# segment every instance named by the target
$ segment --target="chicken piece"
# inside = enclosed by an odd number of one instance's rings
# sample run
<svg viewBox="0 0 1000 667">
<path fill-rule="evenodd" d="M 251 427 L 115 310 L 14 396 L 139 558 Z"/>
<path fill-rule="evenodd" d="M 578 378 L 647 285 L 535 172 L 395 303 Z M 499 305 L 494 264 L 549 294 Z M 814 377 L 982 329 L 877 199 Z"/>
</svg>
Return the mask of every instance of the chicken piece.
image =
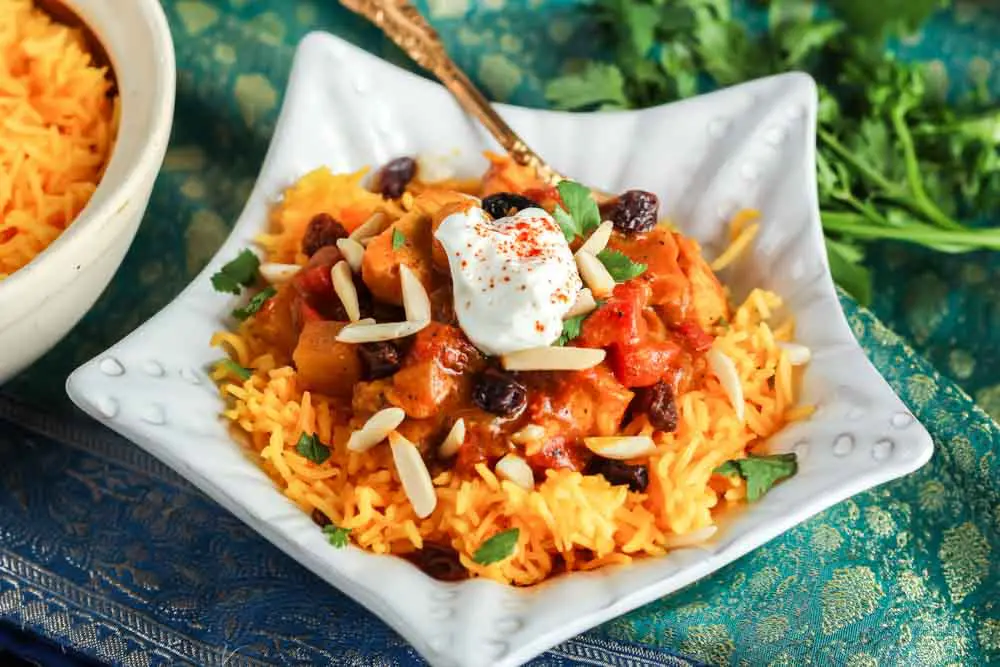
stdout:
<svg viewBox="0 0 1000 667">
<path fill-rule="evenodd" d="M 527 191 L 542 189 L 547 185 L 537 177 L 536 170 L 532 167 L 519 165 L 508 156 L 486 152 L 485 156 L 491 163 L 483 179 L 482 197 L 501 192 L 523 193 Z"/>
<path fill-rule="evenodd" d="M 692 291 L 692 300 L 693 318 L 703 329 L 709 330 L 722 318 L 729 319 L 729 308 L 726 291 L 704 258 L 696 241 L 677 235 L 677 243 L 679 250 L 678 265 L 690 283 Z"/>
<path fill-rule="evenodd" d="M 362 275 L 363 281 L 376 299 L 394 305 L 403 305 L 400 280 L 400 265 L 406 264 L 429 292 L 432 288 L 433 276 L 431 254 L 431 239 L 430 218 L 417 211 L 412 211 L 399 219 L 374 239 L 366 249 L 362 265 Z M 393 247 L 393 235 L 402 236 L 402 245 L 397 248 Z"/>
<path fill-rule="evenodd" d="M 311 321 L 305 324 L 294 352 L 293 359 L 298 373 L 298 377 L 303 389 L 338 398 L 351 398 L 355 386 L 361 378 L 362 366 L 355 345 L 337 341 L 336 336 L 347 322 Z"/>
</svg>

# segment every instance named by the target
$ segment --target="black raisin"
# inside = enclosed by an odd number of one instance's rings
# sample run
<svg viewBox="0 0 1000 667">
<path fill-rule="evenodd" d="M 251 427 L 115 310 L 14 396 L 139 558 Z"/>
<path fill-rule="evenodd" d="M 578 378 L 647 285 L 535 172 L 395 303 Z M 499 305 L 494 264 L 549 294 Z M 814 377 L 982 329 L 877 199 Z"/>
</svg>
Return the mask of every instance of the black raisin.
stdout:
<svg viewBox="0 0 1000 667">
<path fill-rule="evenodd" d="M 462 580 L 468 578 L 468 571 L 461 563 L 458 552 L 450 546 L 433 542 L 425 541 L 422 549 L 407 554 L 403 556 L 426 574 L 436 580 L 450 582 Z"/>
<path fill-rule="evenodd" d="M 540 208 L 538 203 L 527 197 L 513 193 L 503 192 L 490 195 L 482 199 L 482 207 L 494 220 L 507 217 L 527 208 Z"/>
<path fill-rule="evenodd" d="M 590 460 L 583 474 L 592 475 L 602 475 L 612 486 L 627 485 L 631 491 L 642 493 L 648 488 L 649 476 L 647 465 L 630 465 L 621 461 L 613 460 L 595 456 Z"/>
<path fill-rule="evenodd" d="M 676 430 L 678 423 L 677 407 L 674 392 L 670 384 L 660 379 L 655 385 L 638 390 L 632 406 L 633 410 L 647 414 L 650 422 L 654 428 L 666 432 L 672 432 Z"/>
<path fill-rule="evenodd" d="M 378 192 L 386 199 L 395 199 L 401 197 L 406 187 L 416 174 L 417 164 L 413 158 L 407 157 L 401 157 L 392 160 L 383 166 L 379 172 L 376 180 Z"/>
<path fill-rule="evenodd" d="M 517 416 L 524 410 L 527 400 L 527 389 L 511 375 L 493 369 L 489 369 L 475 376 L 472 391 L 472 402 L 485 411 L 499 416 L 511 418 Z"/>
<path fill-rule="evenodd" d="M 638 190 L 629 190 L 619 197 L 609 216 L 613 223 L 615 229 L 624 233 L 631 233 L 646 232 L 654 228 L 658 222 L 659 204 L 657 196 L 649 192 Z"/>
<path fill-rule="evenodd" d="M 320 527 L 324 527 L 332 523 L 330 519 L 321 511 L 318 509 L 314 509 L 311 515 L 311 519 Z"/>
<path fill-rule="evenodd" d="M 308 226 L 302 241 L 302 252 L 311 258 L 320 249 L 327 246 L 334 246 L 339 239 L 349 236 L 346 229 L 330 215 L 326 213 L 319 213 L 313 217 Z"/>
<path fill-rule="evenodd" d="M 397 346 L 389 341 L 362 343 L 357 347 L 365 372 L 364 377 L 369 380 L 384 378 L 392 375 L 400 368 L 402 356 Z"/>
</svg>

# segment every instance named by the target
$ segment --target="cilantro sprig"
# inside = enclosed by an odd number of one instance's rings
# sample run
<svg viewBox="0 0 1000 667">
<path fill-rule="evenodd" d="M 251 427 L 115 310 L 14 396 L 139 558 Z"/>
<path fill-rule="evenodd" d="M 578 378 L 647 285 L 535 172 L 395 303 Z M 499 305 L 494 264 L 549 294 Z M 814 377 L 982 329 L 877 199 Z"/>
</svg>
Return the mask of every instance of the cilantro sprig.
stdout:
<svg viewBox="0 0 1000 667">
<path fill-rule="evenodd" d="M 503 561 L 512 556 L 516 547 L 520 533 L 520 528 L 511 528 L 494 535 L 482 543 L 473 555 L 472 559 L 476 564 L 487 565 Z"/>
<path fill-rule="evenodd" d="M 327 536 L 328 542 L 334 547 L 339 549 L 344 548 L 349 544 L 349 537 L 351 533 L 350 529 L 339 527 L 332 524 L 328 524 L 322 528 L 323 534 Z"/>
<path fill-rule="evenodd" d="M 329 458 L 330 454 L 329 448 L 321 443 L 316 434 L 312 434 L 302 433 L 296 445 L 296 451 L 302 456 L 312 462 L 318 464 L 322 464 Z"/>
<path fill-rule="evenodd" d="M 571 243 L 577 236 L 587 236 L 601 224 L 601 217 L 597 203 L 591 196 L 591 192 L 587 187 L 573 181 L 563 180 L 556 186 L 562 201 L 562 206 L 556 206 L 553 215 L 567 240 Z"/>
<path fill-rule="evenodd" d="M 247 380 L 251 378 L 253 371 L 242 366 L 230 359 L 224 359 L 219 362 L 219 366 L 231 374 L 242 380 Z"/>
<path fill-rule="evenodd" d="M 739 475 L 747 482 L 747 501 L 754 502 L 764 495 L 778 482 L 794 475 L 797 471 L 797 459 L 794 453 L 762 455 L 749 454 L 747 458 L 730 460 L 715 469 L 713 473 L 725 476 Z"/>
<path fill-rule="evenodd" d="M 918 27 L 938 7 L 952 3 L 948 0 L 831 0 L 832 17 L 816 11 L 816 3 L 787 0 L 751 3 L 751 20 L 738 19 L 729 0 L 598 0 L 587 6 L 608 35 L 612 62 L 591 62 L 549 83 L 545 92 L 554 106 L 565 109 L 628 108 L 651 106 L 779 72 L 798 70 L 810 72 L 819 84 L 817 171 L 822 221 L 831 269 L 836 281 L 864 305 L 872 299 L 872 278 L 866 264 L 866 247 L 878 241 L 903 242 L 950 254 L 1000 249 L 1000 229 L 964 224 L 959 218 L 1000 209 L 1000 110 L 988 94 L 988 70 L 973 81 L 973 93 L 949 104 L 946 82 L 922 64 L 901 61 L 887 49 L 887 37 Z M 568 238 L 581 230 L 557 216 Z"/>
<path fill-rule="evenodd" d="M 210 278 L 215 291 L 237 295 L 241 293 L 242 287 L 250 286 L 255 282 L 260 264 L 259 258 L 249 249 L 244 249 L 238 256 L 226 264 Z"/>
<path fill-rule="evenodd" d="M 644 273 L 648 268 L 646 264 L 633 261 L 623 253 L 615 250 L 606 249 L 598 253 L 597 257 L 603 264 L 615 281 L 619 283 L 635 278 Z"/>
<path fill-rule="evenodd" d="M 391 245 L 393 250 L 398 250 L 404 246 L 406 242 L 406 237 L 404 233 L 400 230 L 398 228 L 394 228 L 392 232 L 391 239 Z"/>
<path fill-rule="evenodd" d="M 254 295 L 245 306 L 236 308 L 232 312 L 233 317 L 240 321 L 244 321 L 258 312 L 269 299 L 276 295 L 277 291 L 273 286 L 269 286 Z"/>
</svg>

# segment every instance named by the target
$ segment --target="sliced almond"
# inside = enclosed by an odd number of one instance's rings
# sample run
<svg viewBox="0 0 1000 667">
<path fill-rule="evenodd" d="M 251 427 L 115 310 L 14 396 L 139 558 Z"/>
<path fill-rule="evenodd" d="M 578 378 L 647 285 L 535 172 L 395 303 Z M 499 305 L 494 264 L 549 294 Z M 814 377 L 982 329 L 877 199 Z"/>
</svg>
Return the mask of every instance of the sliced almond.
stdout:
<svg viewBox="0 0 1000 667">
<path fill-rule="evenodd" d="M 727 395 L 739 421 L 743 422 L 745 413 L 744 394 L 740 378 L 735 364 L 727 355 L 716 348 L 710 348 L 706 354 L 706 358 L 712 371 L 716 375 Z"/>
<path fill-rule="evenodd" d="M 615 287 L 615 281 L 606 268 L 597 257 L 587 252 L 578 251 L 575 256 L 577 265 L 582 279 L 590 289 L 594 297 L 602 298 L 610 295 Z"/>
<path fill-rule="evenodd" d="M 412 506 L 416 515 L 422 519 L 432 515 L 437 503 L 437 497 L 430 474 L 418 448 L 412 442 L 393 430 L 388 436 L 395 467 L 404 491 Z"/>
<path fill-rule="evenodd" d="M 603 349 L 596 349 L 573 347 L 539 347 L 506 354 L 501 357 L 501 363 L 506 370 L 521 371 L 569 371 L 584 370 L 595 367 L 604 360 L 606 353 Z"/>
<path fill-rule="evenodd" d="M 354 325 L 369 325 L 376 324 L 376 320 L 370 317 L 368 318 L 363 318 L 354 323 Z"/>
<path fill-rule="evenodd" d="M 509 436 L 512 442 L 522 445 L 543 439 L 546 435 L 546 431 L 544 427 L 536 424 L 529 424 Z"/>
<path fill-rule="evenodd" d="M 605 221 L 600 224 L 579 249 L 578 252 L 585 252 L 595 256 L 603 250 L 604 250 L 611 236 L 613 229 L 613 223 L 610 221 Z"/>
<path fill-rule="evenodd" d="M 788 358 L 789 362 L 792 366 L 801 366 L 810 362 L 811 358 L 811 352 L 810 348 L 800 344 L 785 342 L 779 342 L 778 344 L 785 352 Z"/>
<path fill-rule="evenodd" d="M 589 288 L 583 288 L 577 294 L 576 300 L 563 318 L 566 319 L 586 314 L 594 310 L 597 306 L 593 294 Z"/>
<path fill-rule="evenodd" d="M 358 241 L 351 238 L 342 238 L 337 240 L 336 244 L 344 258 L 350 266 L 353 272 L 358 272 L 361 270 L 365 249 Z"/>
<path fill-rule="evenodd" d="M 351 232 L 348 238 L 359 242 L 363 239 L 376 236 L 383 231 L 387 227 L 388 217 L 382 212 L 376 212 L 360 225 Z"/>
<path fill-rule="evenodd" d="M 370 417 L 361 428 L 353 432 L 349 438 L 347 448 L 352 451 L 359 452 L 364 452 L 380 443 L 404 421 L 406 414 L 401 408 L 392 407 L 381 410 Z"/>
<path fill-rule="evenodd" d="M 430 321 L 414 322 L 398 322 L 371 324 L 354 323 L 346 326 L 336 336 L 337 341 L 348 343 L 361 343 L 391 340 L 402 338 L 415 334 L 427 326 Z"/>
<path fill-rule="evenodd" d="M 349 265 L 345 260 L 341 260 L 331 268 L 331 278 L 335 292 L 341 301 L 350 321 L 357 322 L 360 318 L 360 309 L 358 293 L 353 281 L 353 274 Z"/>
<path fill-rule="evenodd" d="M 519 456 L 510 452 L 496 463 L 495 471 L 498 476 L 515 484 L 527 490 L 533 490 L 535 485 L 534 474 L 530 466 Z"/>
<path fill-rule="evenodd" d="M 431 317 L 431 303 L 425 288 L 419 279 L 406 264 L 400 264 L 400 273 L 402 298 L 407 321 L 416 322 L 430 321 Z"/>
<path fill-rule="evenodd" d="M 441 458 L 450 458 L 456 454 L 464 441 L 466 431 L 463 417 L 456 420 L 448 434 L 440 446 L 438 453 Z"/>
<path fill-rule="evenodd" d="M 262 277 L 271 285 L 280 285 L 291 279 L 294 275 L 298 273 L 301 267 L 294 264 L 272 263 L 264 263 L 259 266 L 259 271 Z"/>
<path fill-rule="evenodd" d="M 652 454 L 655 450 L 655 444 L 652 437 L 640 435 L 638 436 L 625 436 L 591 437 L 584 438 L 584 443 L 589 450 L 602 457 L 617 460 L 626 460 Z"/>
<path fill-rule="evenodd" d="M 670 549 L 674 549 L 697 545 L 706 541 L 716 534 L 718 529 L 717 526 L 708 526 L 680 535 L 669 535 L 664 538 L 664 547 Z"/>
</svg>

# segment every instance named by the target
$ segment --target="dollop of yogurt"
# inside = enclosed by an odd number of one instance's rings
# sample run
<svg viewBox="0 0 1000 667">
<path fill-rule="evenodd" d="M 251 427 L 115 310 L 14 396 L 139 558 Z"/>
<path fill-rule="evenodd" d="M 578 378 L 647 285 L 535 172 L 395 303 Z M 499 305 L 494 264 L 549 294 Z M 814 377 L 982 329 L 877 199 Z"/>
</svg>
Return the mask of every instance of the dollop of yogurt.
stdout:
<svg viewBox="0 0 1000 667">
<path fill-rule="evenodd" d="M 563 317 L 572 305 L 582 285 L 571 249 L 555 220 L 541 208 L 524 209 L 512 216 L 494 220 L 477 205 L 446 217 L 434 234 L 447 254 L 452 278 L 455 310 L 461 327 L 474 345 L 487 354 L 498 355 L 552 344 L 561 334 Z"/>
</svg>

